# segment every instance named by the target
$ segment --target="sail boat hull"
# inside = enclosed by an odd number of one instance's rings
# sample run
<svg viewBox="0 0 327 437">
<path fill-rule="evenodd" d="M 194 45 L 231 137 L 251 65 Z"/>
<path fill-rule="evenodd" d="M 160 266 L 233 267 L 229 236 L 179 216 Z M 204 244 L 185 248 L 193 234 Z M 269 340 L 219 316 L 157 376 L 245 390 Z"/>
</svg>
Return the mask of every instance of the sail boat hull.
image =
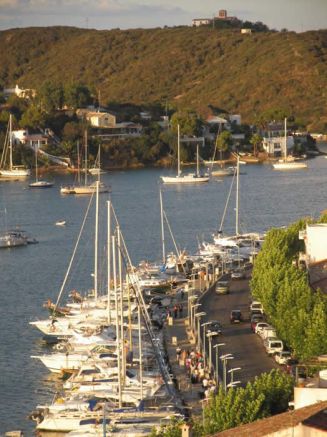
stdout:
<svg viewBox="0 0 327 437">
<path fill-rule="evenodd" d="M 209 177 L 205 176 L 198 176 L 194 174 L 187 174 L 189 175 L 185 175 L 172 177 L 161 176 L 162 182 L 166 184 L 189 184 L 200 183 L 204 183 L 209 181 Z"/>
<path fill-rule="evenodd" d="M 96 184 L 92 184 L 90 185 L 72 186 L 62 187 L 60 190 L 61 194 L 66 194 L 85 195 L 92 194 L 96 192 Z M 109 188 L 104 185 L 100 184 L 99 187 L 99 193 L 105 193 L 109 192 Z"/>
<path fill-rule="evenodd" d="M 37 181 L 33 183 L 30 183 L 29 186 L 31 188 L 35 188 L 40 189 L 53 187 L 54 183 L 45 181 Z"/>
<path fill-rule="evenodd" d="M 279 162 L 272 165 L 275 170 L 292 170 L 305 169 L 308 167 L 306 163 L 302 162 Z"/>
<path fill-rule="evenodd" d="M 30 170 L 26 169 L 16 169 L 14 168 L 10 170 L 0 170 L 0 174 L 2 177 L 10 179 L 10 178 L 14 179 L 15 178 L 24 178 L 30 176 Z"/>
</svg>

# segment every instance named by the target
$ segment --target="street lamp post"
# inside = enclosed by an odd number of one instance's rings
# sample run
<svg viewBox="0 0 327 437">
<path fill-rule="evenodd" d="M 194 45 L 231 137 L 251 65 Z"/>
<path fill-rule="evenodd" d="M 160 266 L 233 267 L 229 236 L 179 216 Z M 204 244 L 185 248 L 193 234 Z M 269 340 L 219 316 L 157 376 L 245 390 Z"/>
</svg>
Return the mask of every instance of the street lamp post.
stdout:
<svg viewBox="0 0 327 437">
<path fill-rule="evenodd" d="M 193 295 L 190 295 L 188 298 L 188 311 L 189 325 L 191 328 L 192 320 L 192 302 L 197 299 L 197 296 Z"/>
<path fill-rule="evenodd" d="M 217 386 L 218 386 L 219 380 L 219 347 L 225 346 L 227 344 L 223 343 L 219 343 L 213 346 L 215 349 L 216 355 L 215 353 L 216 363 L 216 382 Z"/>
<path fill-rule="evenodd" d="M 193 332 L 195 327 L 194 324 L 195 326 L 195 308 L 199 307 L 200 306 L 202 305 L 200 303 L 196 303 L 198 304 L 191 305 L 191 328 Z M 193 314 L 193 307 L 194 309 L 194 317 Z"/>
<path fill-rule="evenodd" d="M 234 388 L 236 385 L 241 384 L 241 381 L 235 381 L 232 383 L 227 384 L 227 388 Z"/>
<path fill-rule="evenodd" d="M 220 360 L 221 359 L 223 363 L 223 384 L 224 390 L 226 393 L 227 385 L 227 374 L 226 369 L 227 365 L 227 361 L 235 358 L 230 354 L 226 354 L 222 356 L 221 356 Z"/>
<path fill-rule="evenodd" d="M 217 334 L 219 333 L 215 331 L 207 333 L 207 336 L 209 340 L 209 373 L 211 373 L 212 365 L 212 337 L 219 335 Z"/>
<path fill-rule="evenodd" d="M 234 371 L 238 371 L 242 369 L 239 367 L 236 368 L 233 368 L 228 371 L 229 374 L 230 372 L 230 384 L 233 385 L 234 383 Z"/>
<path fill-rule="evenodd" d="M 211 323 L 212 322 L 208 321 L 201 324 L 201 325 L 203 328 L 203 351 L 204 363 L 204 367 L 206 367 L 206 329 L 207 325 Z"/>
<path fill-rule="evenodd" d="M 196 343 L 198 348 L 199 351 L 200 349 L 200 345 L 201 341 L 200 336 L 200 319 L 201 317 L 206 315 L 206 312 L 199 312 L 194 314 L 194 320 L 196 317 L 197 321 L 197 339 Z"/>
</svg>

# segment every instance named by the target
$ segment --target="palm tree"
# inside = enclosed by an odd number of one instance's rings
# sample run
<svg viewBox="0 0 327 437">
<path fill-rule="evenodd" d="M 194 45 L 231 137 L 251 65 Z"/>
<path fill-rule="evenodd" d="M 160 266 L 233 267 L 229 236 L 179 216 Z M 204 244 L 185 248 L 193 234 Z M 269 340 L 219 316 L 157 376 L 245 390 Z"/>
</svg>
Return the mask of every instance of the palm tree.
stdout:
<svg viewBox="0 0 327 437">
<path fill-rule="evenodd" d="M 260 134 L 255 133 L 257 134 L 253 134 L 250 140 L 250 142 L 253 146 L 253 155 L 256 156 L 257 154 L 258 149 L 260 144 L 262 143 L 263 139 Z"/>
</svg>

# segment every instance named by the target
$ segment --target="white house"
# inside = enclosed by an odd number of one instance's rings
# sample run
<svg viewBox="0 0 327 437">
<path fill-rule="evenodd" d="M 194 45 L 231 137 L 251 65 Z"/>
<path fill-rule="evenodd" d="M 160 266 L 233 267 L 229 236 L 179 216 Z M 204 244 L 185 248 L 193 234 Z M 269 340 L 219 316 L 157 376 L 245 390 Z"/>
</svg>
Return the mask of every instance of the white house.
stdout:
<svg viewBox="0 0 327 437">
<path fill-rule="evenodd" d="M 241 115 L 239 114 L 231 114 L 229 117 L 229 119 L 230 123 L 234 123 L 238 125 L 241 125 Z"/>
<path fill-rule="evenodd" d="M 263 141 L 262 143 L 263 149 L 269 154 L 267 155 L 275 156 L 278 154 L 283 154 L 284 152 L 285 137 L 283 136 L 281 137 L 263 137 Z M 286 149 L 287 151 L 293 148 L 294 146 L 294 140 L 293 136 L 288 136 L 286 140 Z"/>
<path fill-rule="evenodd" d="M 197 27 L 204 25 L 207 25 L 211 23 L 212 21 L 211 19 L 207 18 L 197 18 L 192 20 L 192 26 Z"/>
<path fill-rule="evenodd" d="M 90 122 L 91 126 L 96 127 L 104 128 L 109 127 L 114 127 L 116 124 L 116 116 L 107 112 L 87 112 L 85 116 L 86 120 Z"/>
<path fill-rule="evenodd" d="M 26 98 L 35 97 L 36 93 L 37 92 L 33 89 L 22 89 L 16 84 L 15 88 L 7 88 L 3 89 L 3 93 L 5 97 L 9 97 L 11 95 L 15 94 L 17 97 L 22 98 Z"/>
<path fill-rule="evenodd" d="M 318 378 L 308 380 L 307 382 L 300 386 L 294 387 L 294 408 L 296 409 L 300 408 L 320 402 L 327 401 L 327 370 L 320 370 Z"/>
<path fill-rule="evenodd" d="M 327 223 L 320 223 L 318 224 L 306 224 L 306 231 L 301 231 L 299 237 L 301 239 L 305 241 L 306 259 L 308 265 L 322 261 L 327 259 Z"/>
</svg>

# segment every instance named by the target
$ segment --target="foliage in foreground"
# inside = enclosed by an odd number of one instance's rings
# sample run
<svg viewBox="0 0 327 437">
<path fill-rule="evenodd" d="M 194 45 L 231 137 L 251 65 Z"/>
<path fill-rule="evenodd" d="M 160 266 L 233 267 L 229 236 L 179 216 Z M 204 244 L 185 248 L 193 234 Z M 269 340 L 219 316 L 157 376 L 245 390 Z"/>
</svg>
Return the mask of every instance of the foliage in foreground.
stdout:
<svg viewBox="0 0 327 437">
<path fill-rule="evenodd" d="M 217 395 L 212 397 L 204 408 L 202 425 L 198 421 L 193 423 L 193 436 L 204 436 L 218 432 L 276 414 L 286 411 L 288 407 L 288 403 L 292 397 L 293 393 L 293 378 L 290 376 L 278 370 L 274 369 L 270 373 L 266 373 L 256 377 L 252 383 L 248 383 L 245 388 L 231 388 L 225 394 L 221 386 Z M 151 437 L 177 437 L 181 436 L 181 422 L 173 421 L 168 427 L 162 427 L 159 431 L 153 430 Z"/>
<path fill-rule="evenodd" d="M 290 347 L 298 358 L 305 359 L 327 352 L 327 338 L 325 334 L 327 330 L 327 299 L 320 291 L 314 291 L 310 288 L 306 270 L 300 270 L 292 264 L 293 260 L 297 259 L 299 251 L 304 250 L 303 242 L 299 240 L 299 231 L 304 229 L 307 221 L 301 220 L 285 229 L 272 229 L 268 233 L 261 251 L 257 257 L 253 271 L 251 285 L 252 295 L 261 301 L 269 320 L 276 329 L 279 337 Z M 319 222 L 326 222 L 327 216 L 322 216 Z"/>
</svg>

